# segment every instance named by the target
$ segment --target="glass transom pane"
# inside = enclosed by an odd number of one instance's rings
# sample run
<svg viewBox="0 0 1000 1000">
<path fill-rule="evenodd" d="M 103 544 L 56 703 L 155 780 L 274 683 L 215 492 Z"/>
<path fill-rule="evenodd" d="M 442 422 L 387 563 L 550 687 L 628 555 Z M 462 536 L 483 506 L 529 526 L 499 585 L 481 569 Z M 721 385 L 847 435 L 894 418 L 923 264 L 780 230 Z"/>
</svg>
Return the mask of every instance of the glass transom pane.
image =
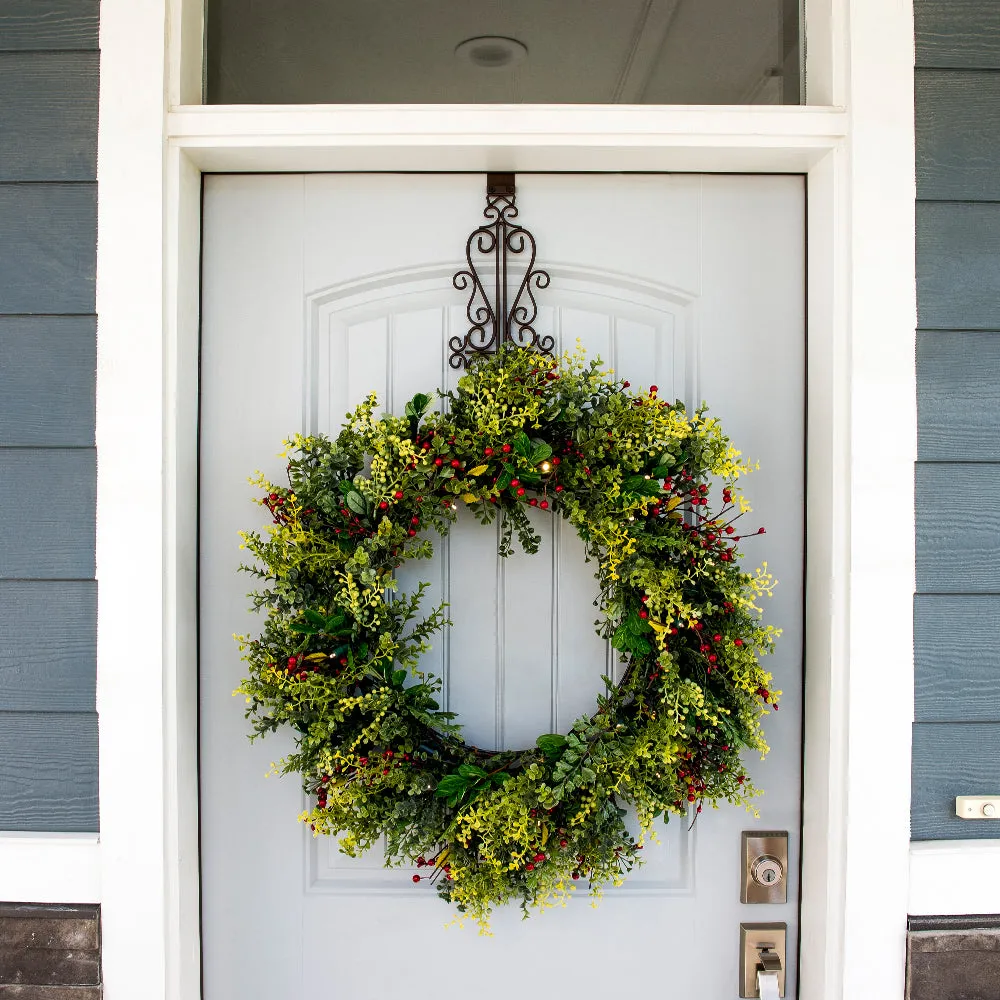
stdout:
<svg viewBox="0 0 1000 1000">
<path fill-rule="evenodd" d="M 377 0 L 208 0 L 207 101 L 214 104 L 426 103 L 752 104 L 800 103 L 800 0 Z"/>
</svg>

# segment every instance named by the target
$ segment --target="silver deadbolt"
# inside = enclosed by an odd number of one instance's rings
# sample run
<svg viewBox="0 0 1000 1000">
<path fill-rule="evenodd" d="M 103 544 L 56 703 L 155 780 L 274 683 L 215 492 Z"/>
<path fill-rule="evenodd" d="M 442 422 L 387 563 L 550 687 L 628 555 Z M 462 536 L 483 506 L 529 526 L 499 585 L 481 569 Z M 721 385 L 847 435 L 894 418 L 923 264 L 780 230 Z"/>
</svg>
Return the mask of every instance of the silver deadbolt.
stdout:
<svg viewBox="0 0 1000 1000">
<path fill-rule="evenodd" d="M 741 884 L 740 899 L 742 903 L 761 904 L 785 903 L 787 899 L 788 865 L 788 835 L 786 831 L 744 831 L 741 840 Z"/>
<path fill-rule="evenodd" d="M 782 865 L 779 859 L 769 855 L 761 855 L 751 862 L 751 878 L 759 885 L 769 887 L 776 885 L 783 877 Z"/>
</svg>

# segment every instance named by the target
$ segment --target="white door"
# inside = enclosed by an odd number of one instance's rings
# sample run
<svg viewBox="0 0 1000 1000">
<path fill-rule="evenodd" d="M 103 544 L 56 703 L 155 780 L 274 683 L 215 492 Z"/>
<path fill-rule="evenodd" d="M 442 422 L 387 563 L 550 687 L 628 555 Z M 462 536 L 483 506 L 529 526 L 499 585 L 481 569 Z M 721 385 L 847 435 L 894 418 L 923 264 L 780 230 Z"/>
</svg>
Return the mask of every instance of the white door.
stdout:
<svg viewBox="0 0 1000 1000">
<path fill-rule="evenodd" d="M 373 389 L 396 413 L 414 393 L 453 383 L 446 340 L 464 329 L 465 297 L 451 286 L 469 234 L 482 220 L 486 179 L 481 175 L 341 175 L 207 176 L 204 227 L 201 497 L 201 798 L 205 1000 L 321 997 L 342 1000 L 496 1000 L 649 995 L 721 1000 L 736 997 L 740 922 L 787 922 L 789 937 L 787 996 L 795 996 L 800 798 L 803 511 L 804 315 L 804 183 L 799 176 L 517 175 L 518 220 L 534 233 L 551 286 L 539 294 L 541 332 L 551 332 L 562 349 L 580 342 L 635 385 L 658 384 L 660 397 L 708 402 L 738 446 L 761 465 L 745 486 L 767 535 L 743 544 L 751 566 L 765 559 L 781 583 L 764 611 L 784 632 L 769 666 L 784 693 L 779 711 L 765 721 L 771 757 L 746 762 L 763 795 L 757 819 L 740 809 L 706 810 L 692 827 L 674 819 L 644 851 L 645 864 L 593 909 L 584 890 L 568 906 L 522 921 L 518 911 L 496 913 L 491 938 L 446 925 L 455 914 L 406 869 L 383 869 L 378 856 L 351 862 L 328 839 L 314 840 L 297 818 L 306 801 L 295 779 L 264 776 L 292 744 L 284 734 L 249 746 L 242 699 L 232 695 L 243 674 L 232 634 L 258 628 L 245 610 L 251 579 L 239 573 L 238 529 L 259 526 L 246 477 L 258 468 L 278 480 L 282 439 L 296 431 L 336 433 L 346 411 Z M 524 746 L 591 709 L 609 666 L 607 648 L 592 632 L 594 585 L 575 534 L 538 514 L 545 538 L 539 555 L 498 560 L 493 530 L 461 521 L 432 562 L 406 571 L 433 584 L 426 601 L 448 600 L 454 624 L 424 663 L 440 676 L 469 741 L 485 746 Z M 790 832 L 787 905 L 740 904 L 740 833 L 752 829 Z"/>
</svg>

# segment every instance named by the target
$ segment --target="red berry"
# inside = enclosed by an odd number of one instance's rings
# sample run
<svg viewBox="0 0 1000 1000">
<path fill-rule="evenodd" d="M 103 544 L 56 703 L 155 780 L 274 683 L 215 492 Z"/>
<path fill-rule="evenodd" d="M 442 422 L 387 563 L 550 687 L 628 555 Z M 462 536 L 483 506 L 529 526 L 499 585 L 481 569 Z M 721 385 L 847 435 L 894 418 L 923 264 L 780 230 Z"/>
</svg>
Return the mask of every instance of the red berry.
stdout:
<svg viewBox="0 0 1000 1000">
<path fill-rule="evenodd" d="M 627 380 L 622 383 L 623 388 L 629 388 L 631 383 Z"/>
<path fill-rule="evenodd" d="M 658 391 L 658 387 L 655 385 L 651 385 L 649 389 L 650 393 L 650 394 L 654 394 Z"/>
<path fill-rule="evenodd" d="M 734 640 L 734 645 L 738 647 L 739 647 L 743 646 L 743 642 L 742 639 L 737 638 L 739 639 Z"/>
<path fill-rule="evenodd" d="M 536 863 L 540 863 L 545 861 L 545 856 L 542 852 L 535 855 L 533 859 Z"/>
<path fill-rule="evenodd" d="M 484 450 L 484 454 L 488 457 L 492 456 L 494 452 L 493 453 L 493 449 L 490 447 L 486 447 Z"/>
<path fill-rule="evenodd" d="M 515 478 L 516 479 L 512 479 L 510 485 L 515 488 L 519 486 L 519 480 Z"/>
<path fill-rule="evenodd" d="M 457 469 L 460 468 L 461 464 L 460 460 L 454 458 L 450 463 L 452 467 Z"/>
<path fill-rule="evenodd" d="M 648 617 L 648 612 L 644 609 L 643 609 L 639 611 L 639 617 L 642 619 L 647 619 Z"/>
<path fill-rule="evenodd" d="M 421 882 L 421 876 L 415 873 L 412 877 L 412 882 L 417 883 Z"/>
<path fill-rule="evenodd" d="M 559 841 L 561 849 L 562 848 L 566 848 L 568 844 L 568 842 L 564 839 Z"/>
<path fill-rule="evenodd" d="M 557 466 L 561 463 L 561 459 L 557 456 L 551 458 L 551 463 L 553 466 Z"/>
<path fill-rule="evenodd" d="M 536 506 L 538 502 L 536 498 L 531 498 L 528 502 L 530 506 Z"/>
<path fill-rule="evenodd" d="M 436 458 L 435 457 L 434 464 L 439 467 L 443 465 L 443 460 L 440 456 Z"/>
<path fill-rule="evenodd" d="M 721 634 L 716 634 L 714 635 L 713 636 L 713 641 L 717 642 L 721 641 L 722 637 Z"/>
<path fill-rule="evenodd" d="M 518 496 L 523 496 L 525 493 L 525 488 L 521 487 L 516 490 L 517 497 Z"/>
<path fill-rule="evenodd" d="M 384 510 L 388 508 L 388 504 L 386 501 L 382 501 L 379 505 L 379 509 Z"/>
<path fill-rule="evenodd" d="M 556 485 L 555 488 L 555 492 L 562 492 L 564 488 L 562 485 Z"/>
<path fill-rule="evenodd" d="M 548 501 L 546 500 L 542 500 L 539 505 L 540 508 L 544 510 L 544 509 L 548 509 L 549 505 Z"/>
<path fill-rule="evenodd" d="M 511 450 L 511 446 L 508 444 L 504 444 L 501 449 L 504 454 L 509 453 Z"/>
<path fill-rule="evenodd" d="M 525 867 L 527 871 L 533 871 L 535 866 L 531 863 L 528 863 Z"/>
<path fill-rule="evenodd" d="M 415 536 L 417 532 L 413 529 L 409 529 L 407 534 L 411 537 Z"/>
<path fill-rule="evenodd" d="M 394 499 L 398 501 L 398 500 L 402 500 L 404 495 L 402 491 L 397 490 L 394 494 Z"/>
<path fill-rule="evenodd" d="M 580 874 L 577 870 L 572 873 L 572 878 L 575 880 L 579 880 L 580 876 Z"/>
</svg>

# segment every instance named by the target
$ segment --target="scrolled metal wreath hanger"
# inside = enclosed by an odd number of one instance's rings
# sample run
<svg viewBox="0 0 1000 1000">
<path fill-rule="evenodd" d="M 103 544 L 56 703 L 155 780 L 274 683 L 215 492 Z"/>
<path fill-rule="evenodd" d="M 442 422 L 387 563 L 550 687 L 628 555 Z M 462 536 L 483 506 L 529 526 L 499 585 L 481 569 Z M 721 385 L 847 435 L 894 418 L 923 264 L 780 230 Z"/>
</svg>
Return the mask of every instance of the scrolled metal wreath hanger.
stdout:
<svg viewBox="0 0 1000 1000">
<path fill-rule="evenodd" d="M 485 222 L 470 235 L 466 244 L 467 268 L 457 272 L 452 279 L 455 289 L 470 292 L 466 308 L 470 329 L 464 336 L 452 336 L 449 341 L 449 365 L 455 369 L 467 368 L 472 357 L 496 353 L 500 347 L 511 344 L 551 356 L 555 343 L 553 335 L 540 335 L 534 327 L 539 312 L 533 289 L 545 289 L 551 281 L 547 271 L 535 268 L 536 244 L 533 235 L 516 221 L 518 211 L 515 200 L 515 177 L 513 173 L 487 174 Z M 483 278 L 474 260 L 475 256 L 491 257 L 494 269 L 492 297 L 487 293 Z M 523 256 L 527 266 L 511 298 L 510 256 Z"/>
</svg>

